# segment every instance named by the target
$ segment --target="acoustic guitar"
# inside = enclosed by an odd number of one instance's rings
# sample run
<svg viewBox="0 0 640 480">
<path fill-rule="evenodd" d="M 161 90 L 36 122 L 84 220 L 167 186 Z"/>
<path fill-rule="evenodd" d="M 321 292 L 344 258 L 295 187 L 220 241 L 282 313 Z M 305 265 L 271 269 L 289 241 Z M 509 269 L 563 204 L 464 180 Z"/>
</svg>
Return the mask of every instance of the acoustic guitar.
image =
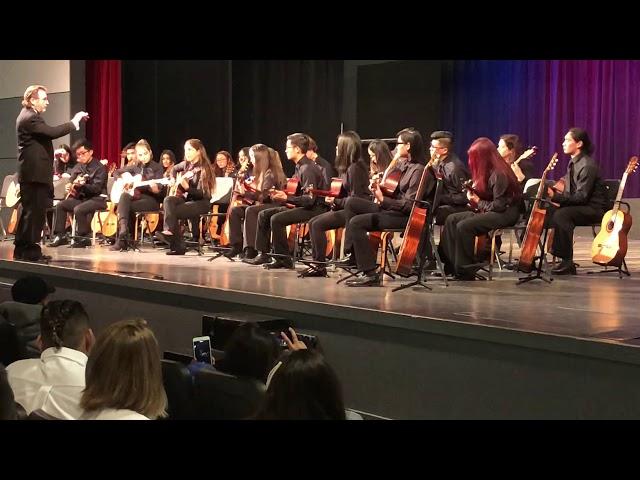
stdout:
<svg viewBox="0 0 640 480">
<path fill-rule="evenodd" d="M 9 185 L 6 195 L 5 200 L 5 205 L 8 207 L 15 207 L 20 200 L 20 185 L 16 180 L 12 180 Z"/>
<path fill-rule="evenodd" d="M 554 153 L 549 163 L 542 174 L 537 194 L 530 215 L 522 244 L 520 257 L 518 263 L 518 270 L 527 273 L 532 271 L 536 251 L 538 247 L 540 238 L 544 225 L 547 210 L 540 207 L 540 202 L 544 193 L 546 177 L 549 171 L 553 169 L 558 161 L 558 154 Z"/>
<path fill-rule="evenodd" d="M 136 197 L 137 188 L 156 184 L 167 185 L 172 181 L 169 178 L 165 177 L 143 181 L 141 174 L 133 176 L 128 172 L 125 172 L 122 176 L 115 181 L 112 187 L 110 198 L 111 202 L 118 203 L 122 194 L 126 193 L 133 197 Z"/>
<path fill-rule="evenodd" d="M 629 161 L 622 178 L 614 204 L 614 208 L 605 213 L 603 217 L 600 230 L 593 242 L 591 250 L 592 261 L 597 264 L 604 266 L 609 266 L 621 267 L 623 261 L 627 253 L 628 243 L 627 237 L 632 224 L 632 219 L 630 213 L 626 213 L 619 209 L 620 203 L 627 179 L 628 175 L 632 173 L 637 169 L 638 161 L 638 157 L 634 156 Z"/>
</svg>

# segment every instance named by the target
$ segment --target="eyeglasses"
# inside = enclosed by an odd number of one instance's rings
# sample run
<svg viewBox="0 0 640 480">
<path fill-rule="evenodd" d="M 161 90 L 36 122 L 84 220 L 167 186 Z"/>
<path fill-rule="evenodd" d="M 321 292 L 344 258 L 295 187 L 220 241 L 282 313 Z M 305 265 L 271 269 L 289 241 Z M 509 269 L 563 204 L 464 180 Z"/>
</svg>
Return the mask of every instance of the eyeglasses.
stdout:
<svg viewBox="0 0 640 480">
<path fill-rule="evenodd" d="M 90 152 L 86 150 L 82 152 L 76 152 L 76 156 L 82 156 L 89 153 Z"/>
<path fill-rule="evenodd" d="M 438 146 L 438 147 L 432 145 L 431 147 L 430 145 L 430 149 L 438 150 L 440 149 L 444 149 L 447 147 L 442 147 Z"/>
<path fill-rule="evenodd" d="M 396 146 L 397 145 L 405 145 L 408 143 L 404 142 L 397 142 Z"/>
</svg>

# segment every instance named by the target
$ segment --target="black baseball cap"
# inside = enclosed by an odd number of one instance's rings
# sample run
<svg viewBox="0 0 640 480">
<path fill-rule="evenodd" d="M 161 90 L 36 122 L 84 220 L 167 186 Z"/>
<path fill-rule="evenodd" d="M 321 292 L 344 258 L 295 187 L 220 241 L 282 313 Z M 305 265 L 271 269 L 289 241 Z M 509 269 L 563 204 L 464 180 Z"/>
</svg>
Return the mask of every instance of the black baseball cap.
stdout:
<svg viewBox="0 0 640 480">
<path fill-rule="evenodd" d="M 17 302 L 29 304 L 37 304 L 47 297 L 46 296 L 55 292 L 55 287 L 50 284 L 42 278 L 37 276 L 27 276 L 17 280 L 12 287 L 11 292 L 13 300 Z"/>
</svg>

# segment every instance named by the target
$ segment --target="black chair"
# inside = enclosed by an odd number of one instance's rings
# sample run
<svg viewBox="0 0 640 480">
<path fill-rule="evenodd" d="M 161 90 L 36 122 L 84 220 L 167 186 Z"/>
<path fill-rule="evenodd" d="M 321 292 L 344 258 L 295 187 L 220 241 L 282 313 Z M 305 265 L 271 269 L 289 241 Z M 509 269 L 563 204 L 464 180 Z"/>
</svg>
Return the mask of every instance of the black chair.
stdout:
<svg viewBox="0 0 640 480">
<path fill-rule="evenodd" d="M 164 359 L 161 360 L 163 380 L 164 387 L 167 395 L 168 403 L 168 418 L 174 420 L 188 419 L 193 418 L 193 380 L 189 371 L 185 365 L 179 362 Z"/>
<path fill-rule="evenodd" d="M 4 316 L 0 316 L 0 362 L 6 366 L 7 366 L 17 360 L 25 359 L 29 357 L 24 346 L 21 342 L 15 325 L 5 320 Z"/>
<path fill-rule="evenodd" d="M 202 370 L 196 374 L 194 384 L 194 394 L 195 414 L 198 419 L 227 420 L 234 420 L 245 419 L 255 414 L 260 406 L 265 394 L 265 386 L 256 380 L 237 377 L 216 371 Z"/>
</svg>

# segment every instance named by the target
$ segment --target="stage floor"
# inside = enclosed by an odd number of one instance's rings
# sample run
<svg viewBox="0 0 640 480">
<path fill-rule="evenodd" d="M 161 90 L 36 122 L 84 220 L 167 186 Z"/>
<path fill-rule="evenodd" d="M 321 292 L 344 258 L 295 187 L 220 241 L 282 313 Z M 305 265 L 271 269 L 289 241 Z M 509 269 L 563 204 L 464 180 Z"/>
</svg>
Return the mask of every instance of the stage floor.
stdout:
<svg viewBox="0 0 640 480">
<path fill-rule="evenodd" d="M 580 264 L 577 276 L 556 277 L 550 285 L 539 280 L 516 286 L 517 273 L 506 270 L 501 272 L 496 269 L 494 281 L 450 282 L 448 288 L 437 278 L 428 281 L 432 291 L 416 287 L 393 293 L 391 289 L 414 279 L 385 278 L 383 287 L 351 288 L 335 282 L 346 274 L 341 271 L 330 273 L 330 278 L 298 278 L 296 272 L 289 270 L 271 271 L 222 258 L 208 262 L 213 253 L 205 247 L 204 257 L 191 252 L 184 256 L 167 256 L 164 250 L 146 246 L 139 252 L 110 252 L 105 245 L 83 249 L 72 249 L 65 246 L 45 249 L 53 258 L 49 265 L 12 261 L 12 242 L 0 242 L 0 266 L 6 270 L 22 270 L 56 276 L 95 279 L 97 274 L 106 283 L 133 285 L 136 281 L 148 288 L 178 292 L 175 288 L 180 285 L 186 293 L 190 286 L 196 286 L 201 295 L 258 306 L 290 304 L 292 309 L 335 316 L 345 310 L 351 319 L 365 322 L 373 318 L 395 319 L 410 319 L 413 327 L 422 319 L 465 324 L 634 345 L 640 336 L 640 317 L 637 310 L 640 293 L 640 241 L 630 241 L 626 262 L 633 276 L 619 279 L 617 274 L 587 275 L 586 271 L 602 269 L 590 261 L 589 255 L 592 238 L 576 236 L 575 261 Z"/>
</svg>

